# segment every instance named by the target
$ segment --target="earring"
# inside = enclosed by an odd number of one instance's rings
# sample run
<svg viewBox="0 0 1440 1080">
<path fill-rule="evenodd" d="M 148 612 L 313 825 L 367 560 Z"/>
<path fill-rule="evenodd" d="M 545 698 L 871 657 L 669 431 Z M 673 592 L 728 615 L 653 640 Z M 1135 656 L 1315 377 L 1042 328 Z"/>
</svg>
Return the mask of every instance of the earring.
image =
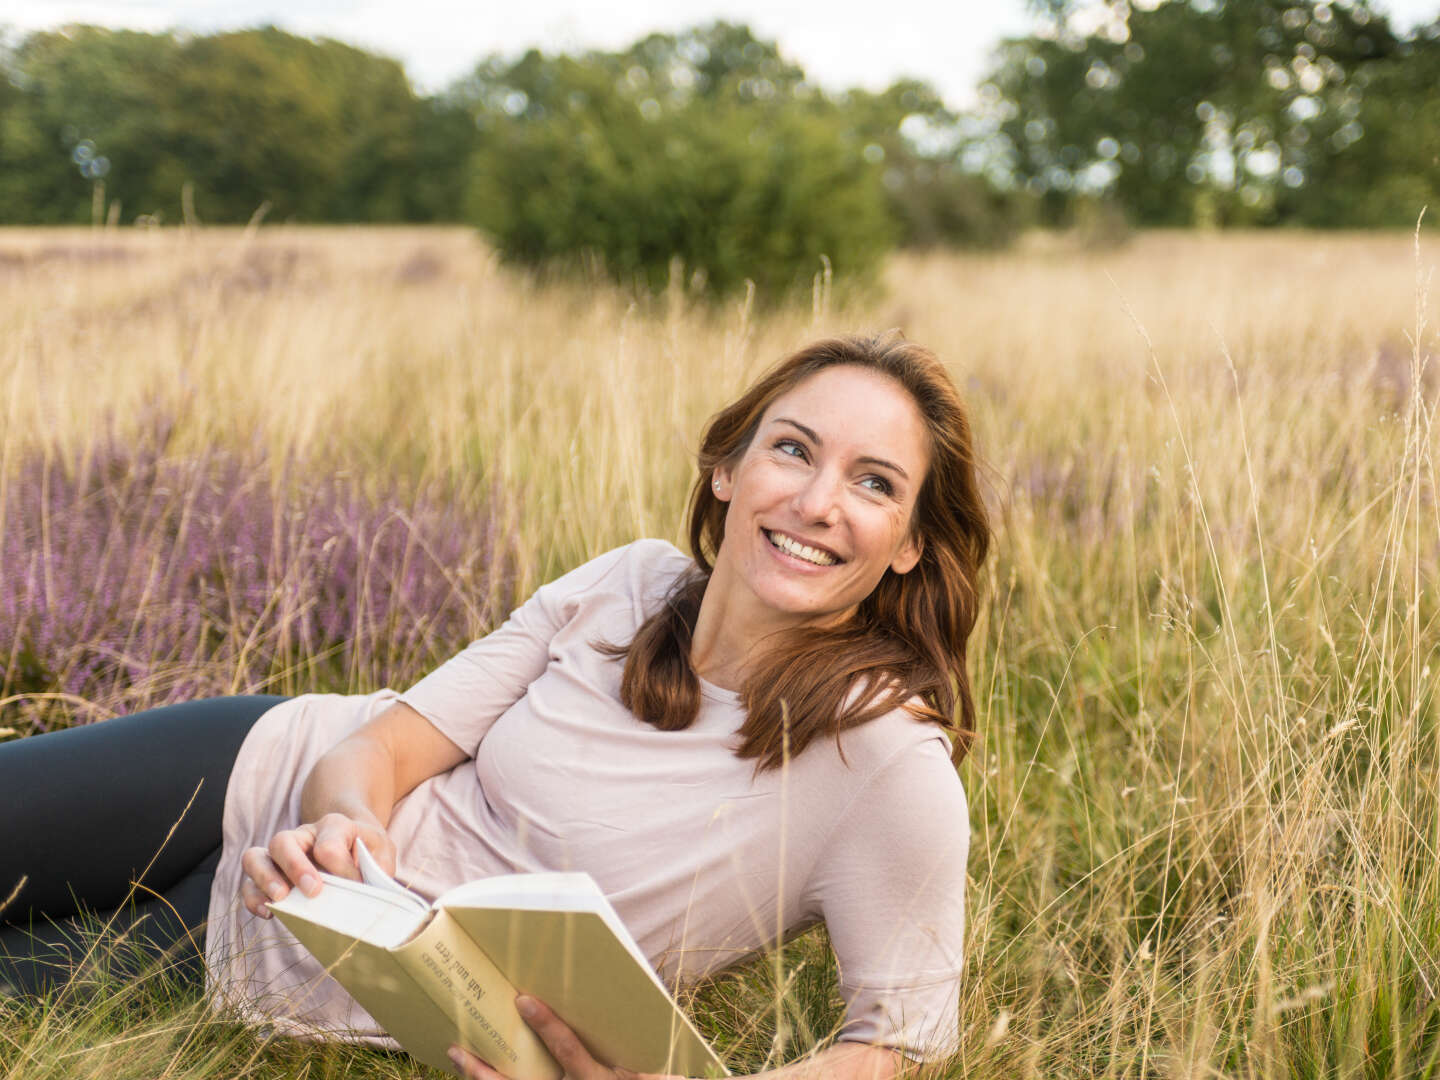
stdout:
<svg viewBox="0 0 1440 1080">
<path fill-rule="evenodd" d="M 712 483 L 714 491 L 718 494 L 720 490 L 721 484 L 719 479 L 715 478 Z"/>
</svg>

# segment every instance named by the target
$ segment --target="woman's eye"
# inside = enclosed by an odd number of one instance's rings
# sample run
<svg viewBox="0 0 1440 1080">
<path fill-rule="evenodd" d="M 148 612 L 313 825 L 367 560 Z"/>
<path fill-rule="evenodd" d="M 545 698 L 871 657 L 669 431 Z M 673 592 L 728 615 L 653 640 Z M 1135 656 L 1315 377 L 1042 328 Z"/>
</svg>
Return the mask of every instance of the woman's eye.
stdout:
<svg viewBox="0 0 1440 1080">
<path fill-rule="evenodd" d="M 786 439 L 776 443 L 776 448 L 787 455 L 803 459 L 806 455 L 803 447 L 795 441 Z"/>
<path fill-rule="evenodd" d="M 893 493 L 893 486 L 886 479 L 876 476 L 868 476 L 862 482 L 863 485 L 868 486 L 871 490 L 884 495 L 889 495 Z"/>
</svg>

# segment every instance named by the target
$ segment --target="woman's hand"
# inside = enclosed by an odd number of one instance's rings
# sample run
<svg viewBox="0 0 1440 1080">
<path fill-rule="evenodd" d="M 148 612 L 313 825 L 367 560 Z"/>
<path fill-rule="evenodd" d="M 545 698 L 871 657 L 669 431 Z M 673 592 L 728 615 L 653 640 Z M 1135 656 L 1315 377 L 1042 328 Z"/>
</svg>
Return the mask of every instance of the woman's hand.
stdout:
<svg viewBox="0 0 1440 1080">
<path fill-rule="evenodd" d="M 523 1019 L 540 1037 L 552 1055 L 563 1069 L 566 1080 L 684 1080 L 679 1077 L 635 1072 L 604 1066 L 594 1059 L 571 1029 L 547 1006 L 535 998 L 521 994 L 516 1000 L 516 1006 Z M 457 1045 L 450 1048 L 450 1055 L 460 1075 L 471 1080 L 509 1080 L 505 1076 Z"/>
<path fill-rule="evenodd" d="M 750 1080 L 893 1080 L 905 1069 L 905 1058 L 898 1052 L 885 1047 L 842 1041 L 803 1060 L 776 1070 L 751 1075 Z M 594 1059 L 571 1029 L 542 1002 L 521 994 L 516 1000 L 516 1006 L 524 1020 L 540 1037 L 564 1071 L 564 1080 L 685 1080 L 672 1075 L 640 1073 L 602 1065 Z M 456 1044 L 448 1052 L 459 1074 L 469 1080 L 510 1080 Z"/>
<path fill-rule="evenodd" d="M 282 899 L 294 886 L 310 897 L 320 891 L 319 869 L 350 879 L 360 879 L 354 852 L 356 839 L 361 839 L 386 873 L 395 873 L 396 849 L 384 829 L 395 804 L 424 780 L 448 771 L 467 759 L 465 754 L 426 719 L 402 702 L 397 702 L 347 736 L 318 759 L 301 790 L 301 815 L 311 822 L 276 834 L 267 847 L 252 847 L 243 853 L 241 895 L 246 908 L 258 916 L 269 918 L 268 900 Z"/>
<path fill-rule="evenodd" d="M 382 869 L 391 874 L 396 870 L 396 848 L 379 822 L 362 820 L 339 813 L 327 813 L 314 822 L 277 833 L 267 847 L 248 848 L 242 856 L 241 898 L 248 911 L 263 918 L 271 917 L 266 900 L 278 900 L 287 895 L 292 887 L 299 887 L 306 896 L 315 896 L 321 889 L 320 870 L 353 880 L 360 879 L 355 853 L 355 841 L 361 838 Z"/>
</svg>

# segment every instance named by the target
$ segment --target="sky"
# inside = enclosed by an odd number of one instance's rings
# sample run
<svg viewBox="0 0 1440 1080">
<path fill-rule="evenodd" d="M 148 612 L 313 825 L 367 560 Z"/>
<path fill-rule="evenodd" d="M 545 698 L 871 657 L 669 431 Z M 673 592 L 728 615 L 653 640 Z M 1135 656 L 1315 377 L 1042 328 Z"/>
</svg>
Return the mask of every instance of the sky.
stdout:
<svg viewBox="0 0 1440 1080">
<path fill-rule="evenodd" d="M 270 23 L 300 35 L 332 37 L 401 60 L 418 91 L 438 91 L 491 52 L 514 56 L 533 46 L 550 52 L 622 47 L 652 31 L 673 31 L 717 19 L 747 23 L 758 36 L 777 41 L 782 54 L 801 65 L 810 79 L 831 90 L 857 86 L 878 91 L 904 75 L 928 81 L 953 108 L 969 107 L 995 45 L 1004 37 L 1025 34 L 1035 25 L 1022 0 L 627 0 L 511 0 L 505 4 L 489 0 L 0 0 L 0 25 L 21 33 L 79 22 L 152 31 L 178 28 L 204 32 Z M 1376 0 L 1403 29 L 1440 14 L 1440 0 Z"/>
</svg>

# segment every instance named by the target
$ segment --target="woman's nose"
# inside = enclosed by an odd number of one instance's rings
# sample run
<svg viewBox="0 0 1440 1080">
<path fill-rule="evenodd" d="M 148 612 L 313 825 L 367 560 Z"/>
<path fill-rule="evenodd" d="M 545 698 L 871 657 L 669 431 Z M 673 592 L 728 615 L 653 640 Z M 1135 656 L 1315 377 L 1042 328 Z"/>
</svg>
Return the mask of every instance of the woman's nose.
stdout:
<svg viewBox="0 0 1440 1080">
<path fill-rule="evenodd" d="M 839 517 L 842 479 L 821 468 L 811 473 L 806 483 L 797 493 L 796 509 L 799 515 L 805 521 L 818 524 L 834 525 Z"/>
</svg>

